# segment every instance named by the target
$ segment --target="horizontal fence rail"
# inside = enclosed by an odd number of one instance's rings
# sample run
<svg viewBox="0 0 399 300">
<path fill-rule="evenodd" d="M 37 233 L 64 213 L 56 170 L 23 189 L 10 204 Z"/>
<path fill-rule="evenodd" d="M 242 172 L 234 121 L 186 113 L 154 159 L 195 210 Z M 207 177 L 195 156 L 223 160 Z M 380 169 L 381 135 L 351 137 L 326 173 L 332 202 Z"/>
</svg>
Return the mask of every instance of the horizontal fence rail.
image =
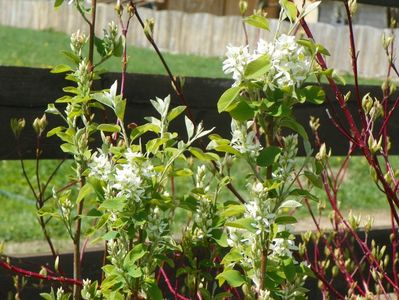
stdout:
<svg viewBox="0 0 399 300">
<path fill-rule="evenodd" d="M 10 128 L 10 119 L 24 117 L 28 123 L 22 134 L 20 147 L 23 157 L 27 159 L 34 158 L 35 152 L 35 135 L 31 125 L 34 119 L 41 116 L 49 103 L 64 95 L 62 88 L 70 84 L 62 75 L 51 74 L 47 69 L 24 68 L 18 67 L 0 67 L 0 80 L 1 84 L 0 95 L 0 139 L 4 142 L 0 148 L 0 159 L 18 159 L 16 143 Z M 230 118 L 227 113 L 218 114 L 216 106 L 218 99 L 225 90 L 231 86 L 232 82 L 226 79 L 194 78 L 189 77 L 185 79 L 184 92 L 189 106 L 197 122 L 203 121 L 205 128 L 215 127 L 215 132 L 226 138 L 230 138 Z M 174 105 L 180 105 L 168 78 L 161 75 L 127 74 L 125 95 L 127 99 L 126 124 L 133 122 L 139 125 L 144 123 L 144 117 L 155 115 L 155 111 L 152 107 L 149 100 L 158 97 L 163 98 L 170 94 Z M 333 155 L 345 155 L 349 147 L 348 143 L 334 127 L 328 117 L 326 110 L 329 106 L 304 104 L 296 106 L 294 113 L 300 123 L 304 126 L 312 141 L 312 136 L 308 123 L 311 116 L 319 117 L 321 123 L 320 134 L 322 139 L 332 150 Z M 43 149 L 42 158 L 51 159 L 65 158 L 65 154 L 59 148 L 60 143 L 58 137 L 51 137 L 42 139 Z M 109 88 L 115 80 L 119 80 L 121 75 L 114 73 L 109 73 L 104 75 L 100 81 L 95 82 L 95 88 L 100 89 Z M 399 137 L 393 133 L 399 132 L 399 122 L 391 122 L 389 129 L 392 141 L 392 148 L 391 153 L 399 154 Z M 367 92 L 376 97 L 381 97 L 381 88 L 377 86 L 362 86 L 359 92 L 364 96 Z M 184 123 L 181 117 L 172 129 L 179 133 L 179 137 L 186 138 Z M 328 97 L 334 105 L 328 109 L 334 109 L 339 112 L 339 107 L 336 103 L 334 93 L 325 85 Z M 59 119 L 49 114 L 49 129 L 59 125 Z M 355 102 L 352 98 L 348 103 L 350 110 L 356 112 Z M 353 86 L 349 85 L 342 87 L 343 92 L 353 91 Z M 106 116 L 108 122 L 114 122 L 112 114 Z M 392 121 L 399 117 L 397 112 L 392 117 Z"/>
<path fill-rule="evenodd" d="M 356 2 L 363 4 L 367 4 L 379 6 L 391 7 L 395 7 L 399 8 L 399 1 L 397 0 L 359 0 Z M 341 1 L 342 3 L 342 0 L 333 0 L 336 1 Z"/>
</svg>

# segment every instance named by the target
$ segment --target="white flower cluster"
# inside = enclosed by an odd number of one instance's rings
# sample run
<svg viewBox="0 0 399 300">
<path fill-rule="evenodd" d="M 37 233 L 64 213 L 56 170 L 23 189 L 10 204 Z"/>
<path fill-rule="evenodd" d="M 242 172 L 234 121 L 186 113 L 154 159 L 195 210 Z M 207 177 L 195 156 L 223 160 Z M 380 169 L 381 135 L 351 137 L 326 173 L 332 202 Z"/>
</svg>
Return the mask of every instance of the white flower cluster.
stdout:
<svg viewBox="0 0 399 300">
<path fill-rule="evenodd" d="M 232 73 L 232 77 L 235 81 L 234 86 L 239 85 L 243 79 L 246 66 L 251 62 L 263 55 L 269 56 L 271 63 L 271 68 L 264 79 L 271 88 L 280 87 L 295 87 L 303 83 L 312 67 L 312 58 L 306 49 L 295 41 L 295 37 L 283 34 L 273 42 L 269 43 L 261 39 L 258 42 L 257 49 L 250 53 L 248 46 L 235 47 L 231 46 L 227 47 L 226 59 L 223 63 L 223 71 L 227 74 Z"/>
<path fill-rule="evenodd" d="M 138 152 L 133 152 L 130 148 L 125 152 L 124 156 L 126 160 L 121 163 L 115 164 L 108 155 L 99 151 L 93 154 L 91 163 L 89 165 L 90 172 L 89 176 L 95 177 L 106 183 L 105 190 L 108 196 L 124 197 L 127 199 L 131 199 L 136 202 L 140 202 L 145 190 L 148 181 L 150 181 L 155 174 L 152 164 L 147 160 L 142 158 L 142 154 Z"/>
<path fill-rule="evenodd" d="M 233 119 L 232 120 L 231 127 L 232 133 L 231 146 L 241 153 L 244 154 L 248 154 L 254 157 L 258 155 L 259 151 L 262 151 L 262 146 L 256 138 L 255 133 L 251 128 L 253 122 L 251 121 L 246 124 L 240 123 Z"/>
<path fill-rule="evenodd" d="M 196 210 L 193 215 L 193 218 L 195 226 L 194 236 L 199 239 L 210 237 L 213 229 L 212 226 L 213 211 L 211 199 L 206 195 L 198 196 L 198 202 Z M 196 188 L 203 189 L 204 193 L 208 192 L 210 188 L 205 182 L 206 176 L 206 165 L 200 165 L 197 169 L 195 180 Z"/>
<path fill-rule="evenodd" d="M 230 246 L 240 253 L 242 257 L 241 264 L 244 268 L 252 270 L 251 278 L 255 286 L 255 290 L 259 295 L 263 295 L 260 299 L 269 299 L 269 293 L 265 290 L 260 289 L 261 268 L 260 270 L 262 252 L 264 240 L 261 237 L 270 232 L 271 225 L 275 222 L 276 215 L 272 213 L 273 199 L 268 198 L 268 190 L 261 182 L 254 182 L 250 187 L 251 200 L 245 204 L 244 218 L 249 218 L 253 220 L 251 224 L 256 231 L 255 233 L 246 230 L 229 227 L 227 241 Z M 274 238 L 270 245 L 268 259 L 278 262 L 281 257 L 288 257 L 292 258 L 292 251 L 298 249 L 293 240 L 280 238 Z M 290 230 L 285 226 L 278 226 L 278 232 Z"/>
</svg>

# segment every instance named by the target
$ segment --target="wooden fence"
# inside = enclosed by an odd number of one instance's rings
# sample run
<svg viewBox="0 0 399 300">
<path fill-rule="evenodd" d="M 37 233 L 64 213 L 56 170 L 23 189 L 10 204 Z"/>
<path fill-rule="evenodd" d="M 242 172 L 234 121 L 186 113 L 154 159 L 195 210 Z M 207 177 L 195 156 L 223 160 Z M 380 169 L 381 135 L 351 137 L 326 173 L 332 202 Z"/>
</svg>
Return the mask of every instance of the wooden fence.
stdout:
<svg viewBox="0 0 399 300">
<path fill-rule="evenodd" d="M 0 159 L 17 159 L 16 146 L 9 126 L 10 118 L 23 117 L 27 119 L 27 129 L 22 133 L 21 146 L 22 152 L 25 158 L 34 158 L 35 135 L 30 125 L 34 119 L 42 115 L 48 104 L 63 95 L 62 88 L 68 84 L 61 75 L 50 74 L 49 70 L 43 69 L 12 67 L 0 67 L 0 125 L 0 139 L 7 142 L 0 147 Z M 184 92 L 191 110 L 197 122 L 203 120 L 205 128 L 216 127 L 216 132 L 225 137 L 230 137 L 230 119 L 227 113 L 218 114 L 216 107 L 217 101 L 222 93 L 232 84 L 231 80 L 202 78 L 186 78 Z M 128 74 L 126 84 L 127 112 L 125 121 L 140 124 L 144 123 L 144 117 L 154 115 L 154 111 L 149 101 L 157 96 L 161 98 L 171 94 L 173 104 L 179 104 L 167 76 L 156 75 Z M 346 140 L 335 130 L 327 116 L 325 105 L 318 106 L 309 104 L 298 105 L 294 112 L 299 121 L 311 134 L 307 125 L 311 115 L 320 118 L 321 122 L 320 134 L 323 140 L 333 148 L 333 155 L 346 155 L 349 146 Z M 58 138 L 53 137 L 43 140 L 43 158 L 63 158 L 64 154 L 60 151 Z M 101 80 L 95 83 L 95 88 L 101 89 L 110 87 L 120 75 L 115 73 L 104 74 Z M 377 97 L 381 97 L 381 90 L 379 86 L 365 86 L 360 89 L 362 96 L 368 92 Z M 392 152 L 399 155 L 399 138 L 393 134 L 392 139 Z M 185 137 L 185 130 L 183 122 L 178 122 L 174 128 L 181 136 Z M 399 132 L 399 122 L 390 122 L 389 132 Z M 335 94 L 326 86 L 327 96 L 335 103 Z M 58 123 L 50 114 L 49 119 L 49 128 L 55 127 Z M 351 110 L 356 111 L 355 102 L 353 98 L 348 104 Z M 343 91 L 353 90 L 353 86 L 343 87 Z M 399 117 L 399 111 L 392 116 L 392 120 Z M 334 104 L 335 110 L 339 111 L 338 105 Z"/>
<path fill-rule="evenodd" d="M 222 57 L 228 44 L 239 45 L 244 43 L 244 39 L 240 16 L 227 16 L 223 17 L 207 14 L 191 14 L 175 11 L 158 11 L 142 8 L 140 13 L 144 19 L 153 17 L 156 21 L 154 31 L 155 39 L 160 48 L 175 53 L 182 53 L 209 56 L 218 56 Z M 43 29 L 50 28 L 70 34 L 78 29 L 86 28 L 86 24 L 71 5 L 65 5 L 55 12 L 51 1 L 23 0 L 0 0 L 0 24 L 4 25 L 36 29 Z M 386 75 L 387 62 L 384 51 L 381 45 L 381 35 L 388 30 L 355 25 L 356 44 L 360 50 L 358 58 L 360 76 L 366 77 L 382 77 Z M 351 72 L 348 37 L 349 33 L 346 26 L 336 26 L 319 23 L 315 23 L 310 26 L 317 42 L 322 44 L 330 51 L 331 55 L 327 60 L 329 66 L 341 72 Z M 101 28 L 105 28 L 110 21 L 115 20 L 113 4 L 100 4 L 98 8 L 98 16 L 97 23 L 99 30 L 97 34 L 102 35 Z M 130 44 L 147 48 L 151 47 L 148 42 L 137 22 L 133 22 L 128 39 Z M 248 33 L 252 48 L 260 37 L 270 41 L 277 26 L 277 20 L 270 20 L 270 32 L 261 32 L 253 28 L 249 28 Z M 399 1 L 395 0 L 391 2 L 399 6 Z M 399 29 L 395 29 L 395 34 L 399 36 Z M 396 41 L 396 49 L 399 49 L 399 41 Z"/>
</svg>

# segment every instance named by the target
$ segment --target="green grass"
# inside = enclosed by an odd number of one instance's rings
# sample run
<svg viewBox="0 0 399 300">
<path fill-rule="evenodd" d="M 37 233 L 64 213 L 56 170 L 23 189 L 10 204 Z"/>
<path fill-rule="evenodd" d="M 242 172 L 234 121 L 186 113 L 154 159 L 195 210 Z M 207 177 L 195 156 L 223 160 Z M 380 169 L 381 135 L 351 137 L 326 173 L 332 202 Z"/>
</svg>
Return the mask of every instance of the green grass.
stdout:
<svg viewBox="0 0 399 300">
<path fill-rule="evenodd" d="M 69 49 L 69 36 L 63 33 L 46 30 L 47 31 L 38 31 L 0 26 L 0 65 L 24 66 L 48 68 L 63 63 L 67 62 L 64 57 L 61 51 Z M 177 55 L 165 53 L 165 58 L 169 65 L 174 75 L 185 76 L 214 77 L 225 77 L 222 71 L 222 59 L 214 57 L 208 58 L 189 55 Z M 143 49 L 135 47 L 129 47 L 128 51 L 129 55 L 129 59 L 128 72 L 144 73 L 149 74 L 165 74 L 163 67 L 155 52 L 149 49 Z M 112 58 L 101 66 L 107 69 L 107 70 L 117 72 L 121 70 L 121 58 Z"/>
</svg>

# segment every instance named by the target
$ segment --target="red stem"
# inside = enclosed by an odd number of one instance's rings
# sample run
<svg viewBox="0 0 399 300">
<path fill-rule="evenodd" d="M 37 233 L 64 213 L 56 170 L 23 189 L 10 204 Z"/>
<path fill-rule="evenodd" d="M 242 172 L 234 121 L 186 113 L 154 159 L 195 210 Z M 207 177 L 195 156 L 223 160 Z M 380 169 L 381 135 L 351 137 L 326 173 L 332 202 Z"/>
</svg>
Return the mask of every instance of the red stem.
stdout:
<svg viewBox="0 0 399 300">
<path fill-rule="evenodd" d="M 60 283 L 74 285 L 79 286 L 83 286 L 83 282 L 82 281 L 70 278 L 62 277 L 58 277 L 46 275 L 44 275 L 34 272 L 23 269 L 12 265 L 3 261 L 0 261 L 0 267 L 23 276 L 26 277 L 30 277 L 42 280 L 58 282 Z"/>
<path fill-rule="evenodd" d="M 160 272 L 164 278 L 165 281 L 170 292 L 177 298 L 181 300 L 190 300 L 190 299 L 183 296 L 176 292 L 172 285 L 171 284 L 169 279 L 166 273 L 162 267 L 160 267 Z"/>
</svg>

